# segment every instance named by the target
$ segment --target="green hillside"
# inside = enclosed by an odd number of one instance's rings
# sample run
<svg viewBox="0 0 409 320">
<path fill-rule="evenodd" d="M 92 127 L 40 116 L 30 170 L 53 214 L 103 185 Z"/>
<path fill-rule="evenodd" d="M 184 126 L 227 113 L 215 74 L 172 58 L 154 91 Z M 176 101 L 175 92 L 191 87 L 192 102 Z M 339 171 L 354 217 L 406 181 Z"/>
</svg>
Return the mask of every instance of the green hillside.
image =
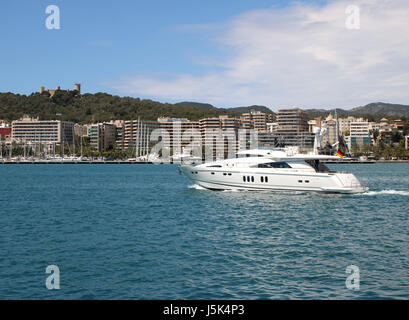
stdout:
<svg viewBox="0 0 409 320">
<path fill-rule="evenodd" d="M 230 116 L 239 116 L 239 113 L 232 110 L 214 108 L 201 108 L 186 104 L 173 104 L 156 102 L 151 100 L 142 100 L 138 98 L 114 96 L 106 93 L 84 94 L 79 97 L 75 91 L 57 91 L 53 97 L 49 98 L 48 92 L 40 93 L 34 93 L 28 96 L 10 93 L 0 93 L 0 119 L 11 121 L 21 118 L 25 114 L 34 117 L 38 117 L 42 120 L 49 120 L 58 118 L 55 114 L 62 114 L 62 120 L 84 123 L 99 122 L 114 120 L 127 120 L 139 118 L 146 120 L 155 120 L 159 117 L 166 116 L 196 120 L 206 117 L 213 117 L 226 114 Z"/>
<path fill-rule="evenodd" d="M 310 118 L 321 116 L 325 116 L 330 113 L 334 114 L 335 110 L 337 111 L 338 116 L 343 117 L 351 115 L 354 116 L 361 116 L 371 121 L 379 121 L 381 118 L 386 117 L 393 119 L 402 118 L 409 118 L 409 105 L 393 104 L 385 103 L 381 102 L 377 102 L 354 108 L 348 110 L 342 109 L 334 109 L 329 110 L 321 109 L 309 109 L 305 110 L 308 111 Z"/>
</svg>

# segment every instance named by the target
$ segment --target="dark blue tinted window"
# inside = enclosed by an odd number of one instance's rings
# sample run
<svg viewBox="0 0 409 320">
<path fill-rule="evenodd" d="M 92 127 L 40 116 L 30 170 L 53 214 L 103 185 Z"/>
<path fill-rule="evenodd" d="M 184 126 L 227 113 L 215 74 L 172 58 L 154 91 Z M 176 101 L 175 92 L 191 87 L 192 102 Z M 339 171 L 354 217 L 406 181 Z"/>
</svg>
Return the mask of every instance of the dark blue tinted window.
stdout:
<svg viewBox="0 0 409 320">
<path fill-rule="evenodd" d="M 268 163 L 258 164 L 258 168 L 291 168 L 291 167 L 288 163 L 284 162 L 270 162 L 272 163 Z"/>
</svg>

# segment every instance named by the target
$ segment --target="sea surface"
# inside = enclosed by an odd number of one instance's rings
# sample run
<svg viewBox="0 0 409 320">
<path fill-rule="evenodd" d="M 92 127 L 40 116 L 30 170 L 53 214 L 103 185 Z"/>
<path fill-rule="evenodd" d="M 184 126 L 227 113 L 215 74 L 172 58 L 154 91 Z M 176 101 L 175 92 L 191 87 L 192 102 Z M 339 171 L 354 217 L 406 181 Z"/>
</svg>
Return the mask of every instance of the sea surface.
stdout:
<svg viewBox="0 0 409 320">
<path fill-rule="evenodd" d="M 353 171 L 371 190 L 361 195 L 337 195 L 308 193 L 222 192 L 203 190 L 178 173 L 176 165 L 0 165 L 0 299 L 385 299 L 409 299 L 409 164 L 389 164 L 358 164 L 330 165 L 331 169 Z M 57 265 L 60 272 L 60 290 L 46 289 L 48 265 Z M 359 291 L 346 288 L 346 268 L 351 265 L 359 267 Z"/>
</svg>

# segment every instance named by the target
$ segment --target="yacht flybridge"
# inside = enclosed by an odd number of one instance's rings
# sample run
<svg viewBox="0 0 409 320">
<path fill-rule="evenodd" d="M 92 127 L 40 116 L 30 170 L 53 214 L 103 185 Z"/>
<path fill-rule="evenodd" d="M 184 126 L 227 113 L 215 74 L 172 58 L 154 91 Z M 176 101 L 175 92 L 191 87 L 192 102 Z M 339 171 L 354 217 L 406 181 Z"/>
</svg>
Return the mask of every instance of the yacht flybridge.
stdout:
<svg viewBox="0 0 409 320">
<path fill-rule="evenodd" d="M 196 165 L 181 165 L 180 170 L 195 183 L 205 188 L 215 190 L 257 190 L 280 191 L 308 191 L 330 193 L 344 193 L 349 194 L 366 192 L 367 188 L 363 187 L 354 174 L 346 172 L 330 171 L 320 160 L 340 159 L 336 156 L 332 156 L 312 154 L 299 154 L 297 149 L 289 148 L 285 149 L 258 149 L 239 151 L 234 158 Z"/>
</svg>

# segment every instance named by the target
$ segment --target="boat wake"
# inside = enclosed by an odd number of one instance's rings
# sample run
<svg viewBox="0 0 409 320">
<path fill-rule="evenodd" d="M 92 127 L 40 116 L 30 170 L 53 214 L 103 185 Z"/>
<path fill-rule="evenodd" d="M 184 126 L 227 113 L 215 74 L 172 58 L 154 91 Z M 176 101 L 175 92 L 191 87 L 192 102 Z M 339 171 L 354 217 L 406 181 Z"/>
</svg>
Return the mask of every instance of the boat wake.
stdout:
<svg viewBox="0 0 409 320">
<path fill-rule="evenodd" d="M 207 190 L 207 189 L 196 184 L 188 186 L 189 189 L 203 190 Z"/>
<path fill-rule="evenodd" d="M 373 191 L 369 191 L 361 194 L 357 194 L 355 195 L 362 196 L 368 196 L 387 195 L 394 195 L 409 196 L 409 191 L 401 190 L 397 190 L 385 189 L 387 190 Z"/>
</svg>

